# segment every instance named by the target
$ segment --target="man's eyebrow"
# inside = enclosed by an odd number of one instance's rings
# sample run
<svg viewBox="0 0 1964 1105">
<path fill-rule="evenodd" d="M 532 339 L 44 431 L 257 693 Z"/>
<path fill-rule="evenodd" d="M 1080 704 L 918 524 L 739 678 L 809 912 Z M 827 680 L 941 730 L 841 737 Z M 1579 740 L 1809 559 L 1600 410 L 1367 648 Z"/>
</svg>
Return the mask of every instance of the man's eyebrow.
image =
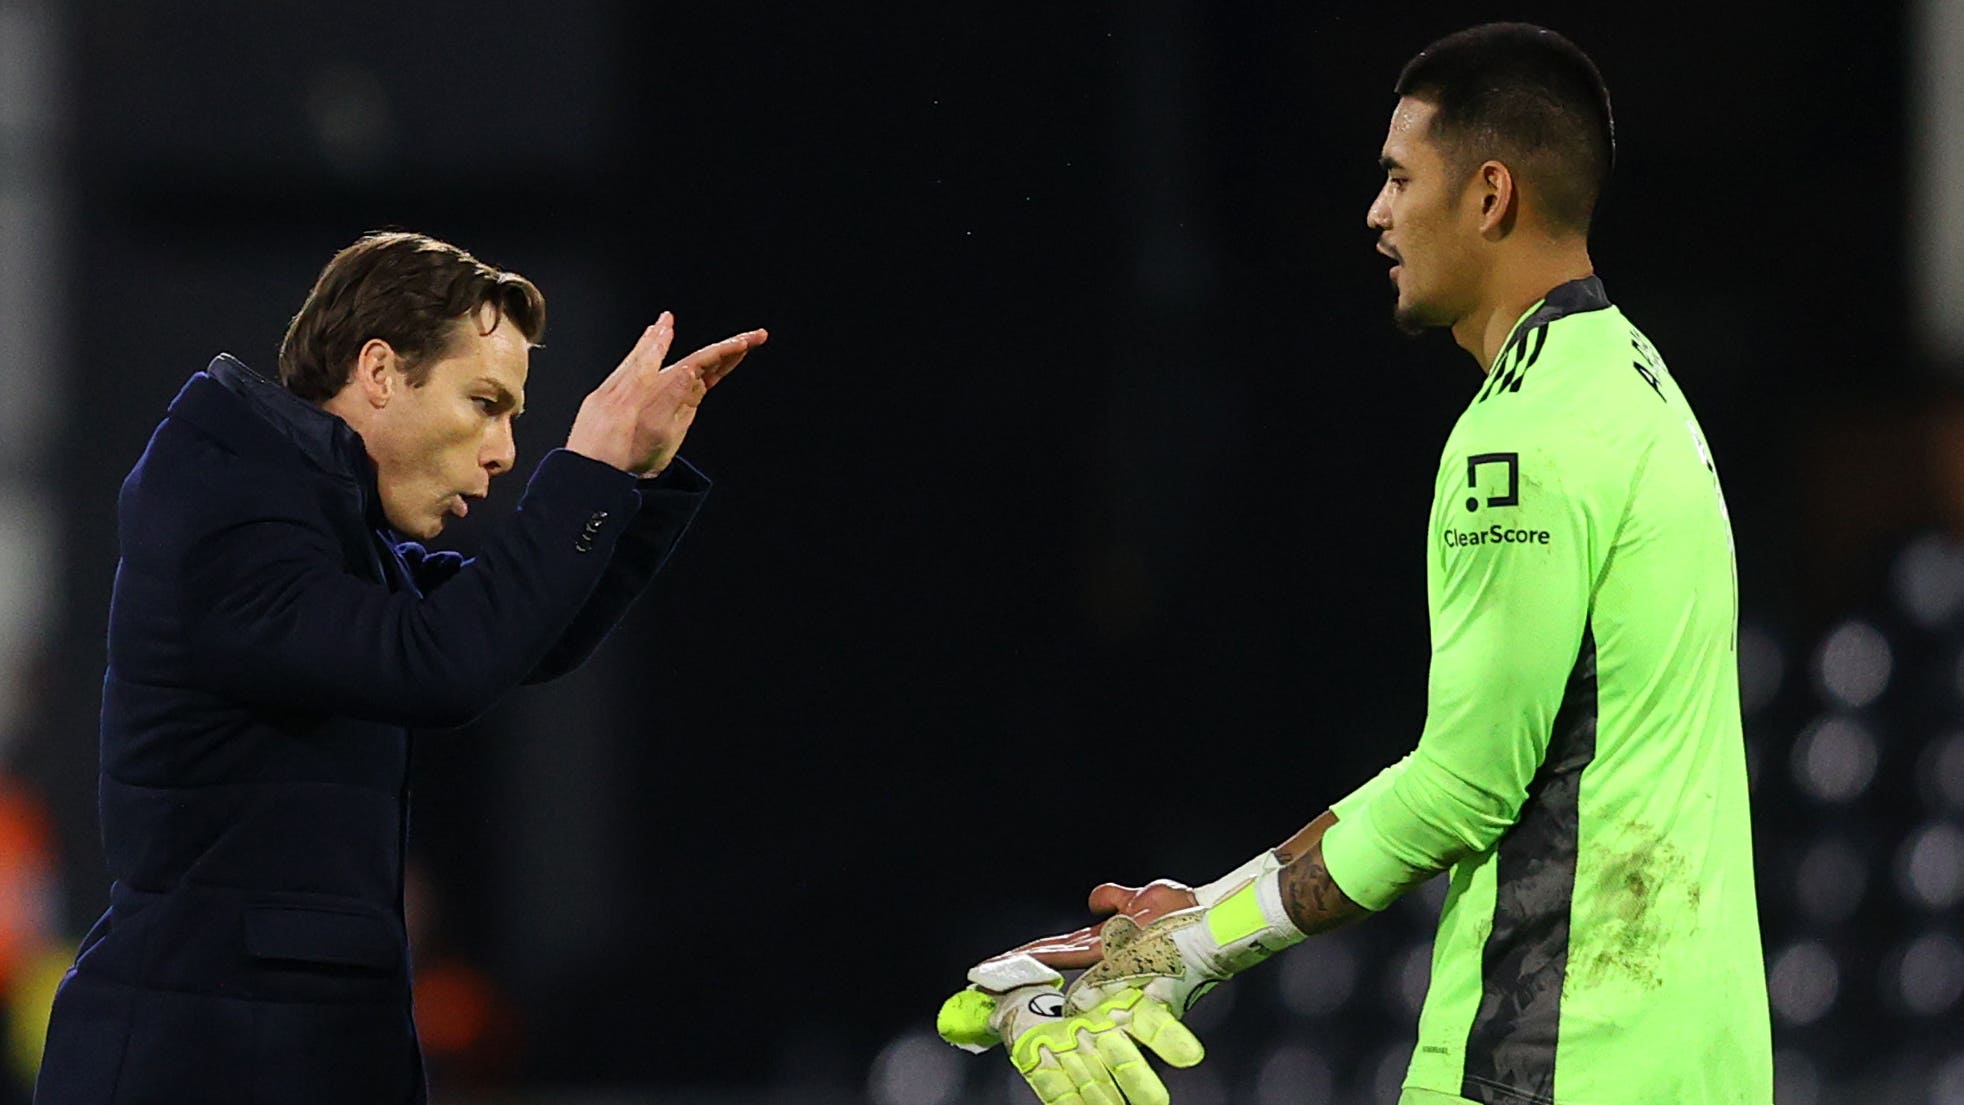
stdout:
<svg viewBox="0 0 1964 1105">
<path fill-rule="evenodd" d="M 1388 173 L 1395 171 L 1402 171 L 1405 167 L 1394 158 L 1387 154 L 1379 156 L 1378 163 L 1381 169 Z"/>
<path fill-rule="evenodd" d="M 496 392 L 496 402 L 499 407 L 513 408 L 513 418 L 517 417 L 523 413 L 523 406 L 502 383 L 489 377 L 482 377 L 476 382 Z"/>
</svg>

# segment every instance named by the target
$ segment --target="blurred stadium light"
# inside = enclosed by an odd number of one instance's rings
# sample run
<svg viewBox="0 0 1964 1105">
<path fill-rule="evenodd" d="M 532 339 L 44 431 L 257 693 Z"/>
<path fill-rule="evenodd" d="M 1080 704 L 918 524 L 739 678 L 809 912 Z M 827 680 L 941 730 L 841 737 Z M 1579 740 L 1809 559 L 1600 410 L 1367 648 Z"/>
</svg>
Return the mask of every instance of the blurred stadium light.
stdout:
<svg viewBox="0 0 1964 1105">
<path fill-rule="evenodd" d="M 1787 1024 L 1801 1026 L 1812 1024 L 1828 1013 L 1837 999 L 1840 988 L 1839 971 L 1832 953 L 1820 942 L 1802 941 L 1788 946 L 1771 958 L 1768 976 L 1769 997 L 1774 1015 Z"/>
<path fill-rule="evenodd" d="M 1931 1081 L 1929 1105 L 1964 1105 L 1964 1051 L 1960 1051 L 1946 1060 L 1940 1065 Z"/>
<path fill-rule="evenodd" d="M 966 1072 L 963 1054 L 949 1047 L 930 1032 L 907 1033 L 891 1042 L 875 1060 L 869 1079 L 869 1096 L 874 1105 L 949 1105 L 958 1098 Z"/>
<path fill-rule="evenodd" d="M 1874 774 L 1878 755 L 1875 738 L 1863 723 L 1851 717 L 1827 716 L 1808 728 L 1794 745 L 1793 755 L 1795 777 L 1802 789 L 1814 797 L 1829 802 L 1844 802 L 1854 799 L 1867 787 Z"/>
<path fill-rule="evenodd" d="M 1272 1051 L 1263 1061 L 1258 1074 L 1255 1097 L 1256 1105 L 1328 1105 L 1335 1100 L 1335 1078 L 1330 1062 L 1318 1049 L 1298 1044 L 1285 1044 Z"/>
<path fill-rule="evenodd" d="M 1913 903 L 1930 910 L 1948 910 L 1964 899 L 1964 831 L 1949 823 L 1932 823 L 1918 830 L 1900 849 L 1898 865 L 1898 879 L 1905 897 Z"/>
<path fill-rule="evenodd" d="M 1898 970 L 1901 1000 L 1904 1007 L 1911 1015 L 1933 1017 L 1950 1012 L 1964 995 L 1964 948 L 1953 934 L 1939 932 L 1926 934 L 1915 939 L 1901 952 Z"/>
<path fill-rule="evenodd" d="M 1858 709 L 1871 704 L 1886 688 L 1893 668 L 1893 660 L 1888 643 L 1874 627 L 1862 621 L 1851 620 L 1837 627 L 1825 639 L 1817 655 L 1816 675 L 1821 687 L 1833 700 L 1849 708 Z"/>
</svg>

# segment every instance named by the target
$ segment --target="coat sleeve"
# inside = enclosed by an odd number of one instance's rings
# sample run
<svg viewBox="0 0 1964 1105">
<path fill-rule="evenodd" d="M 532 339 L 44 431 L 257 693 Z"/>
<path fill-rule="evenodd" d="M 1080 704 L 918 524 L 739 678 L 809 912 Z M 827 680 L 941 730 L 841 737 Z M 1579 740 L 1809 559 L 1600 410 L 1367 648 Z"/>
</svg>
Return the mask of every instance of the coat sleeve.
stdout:
<svg viewBox="0 0 1964 1105">
<path fill-rule="evenodd" d="M 640 507 L 617 540 L 602 577 L 568 629 L 524 681 L 529 684 L 549 681 L 576 669 L 598 648 L 664 564 L 691 523 L 710 487 L 709 480 L 680 457 L 656 478 L 639 482 Z"/>
<path fill-rule="evenodd" d="M 337 539 L 291 495 L 261 494 L 191 545 L 182 573 L 196 678 L 226 698 L 411 726 L 447 727 L 464 724 L 535 669 L 572 626 L 608 571 L 616 543 L 643 505 L 630 476 L 563 449 L 541 460 L 516 511 L 491 534 L 478 557 L 424 597 L 349 575 Z"/>
<path fill-rule="evenodd" d="M 617 541 L 594 591 L 564 634 L 523 682 L 534 685 L 557 678 L 579 667 L 605 639 L 659 571 L 691 523 L 710 487 L 709 479 L 679 457 L 661 476 L 639 482 L 640 506 Z M 396 550 L 410 569 L 419 589 L 427 596 L 473 562 L 452 551 L 431 551 L 416 542 L 399 545 Z"/>
</svg>

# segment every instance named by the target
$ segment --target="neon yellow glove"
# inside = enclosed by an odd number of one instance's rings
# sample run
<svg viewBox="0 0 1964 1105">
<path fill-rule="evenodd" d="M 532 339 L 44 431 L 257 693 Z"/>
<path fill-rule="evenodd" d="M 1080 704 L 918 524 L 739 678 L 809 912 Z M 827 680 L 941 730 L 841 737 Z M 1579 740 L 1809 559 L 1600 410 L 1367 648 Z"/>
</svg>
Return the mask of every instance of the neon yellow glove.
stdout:
<svg viewBox="0 0 1964 1105">
<path fill-rule="evenodd" d="M 947 999 L 937 1018 L 937 1029 L 944 1041 L 972 1053 L 981 1053 L 1006 1039 L 1014 1040 L 1038 1025 L 1063 1019 L 1063 976 L 1028 954 L 1012 953 L 984 961 L 969 970 L 970 986 Z"/>
<path fill-rule="evenodd" d="M 1028 1028 L 1011 1044 L 1010 1059 L 1046 1105 L 1170 1105 L 1170 1093 L 1141 1053 L 1135 1039 L 1174 1067 L 1191 1067 L 1204 1059 L 1204 1047 L 1167 1007 L 1132 988 L 1084 1013 Z"/>
<path fill-rule="evenodd" d="M 1193 1066 L 1205 1056 L 1202 1046 L 1165 1006 L 1134 989 L 1088 1012 L 1066 1017 L 1061 975 L 1026 955 L 1011 955 L 982 963 L 970 971 L 971 986 L 945 1002 L 936 1025 L 945 1041 L 976 1053 L 1008 1039 L 1010 1059 L 1045 1105 L 1167 1105 L 1171 1097 L 1134 1042 L 1141 1042 L 1173 1066 Z"/>
</svg>

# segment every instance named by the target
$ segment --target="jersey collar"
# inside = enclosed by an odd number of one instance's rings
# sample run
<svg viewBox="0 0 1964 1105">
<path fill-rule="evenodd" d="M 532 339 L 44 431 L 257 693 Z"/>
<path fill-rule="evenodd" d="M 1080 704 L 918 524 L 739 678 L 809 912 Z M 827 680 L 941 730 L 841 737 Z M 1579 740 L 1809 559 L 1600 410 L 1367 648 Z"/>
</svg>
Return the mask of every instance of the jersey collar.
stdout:
<svg viewBox="0 0 1964 1105">
<path fill-rule="evenodd" d="M 1559 285 L 1528 310 L 1516 324 L 1492 362 L 1497 366 L 1515 344 L 1537 328 L 1567 316 L 1604 309 L 1611 305 L 1600 278 L 1591 275 Z"/>
</svg>

